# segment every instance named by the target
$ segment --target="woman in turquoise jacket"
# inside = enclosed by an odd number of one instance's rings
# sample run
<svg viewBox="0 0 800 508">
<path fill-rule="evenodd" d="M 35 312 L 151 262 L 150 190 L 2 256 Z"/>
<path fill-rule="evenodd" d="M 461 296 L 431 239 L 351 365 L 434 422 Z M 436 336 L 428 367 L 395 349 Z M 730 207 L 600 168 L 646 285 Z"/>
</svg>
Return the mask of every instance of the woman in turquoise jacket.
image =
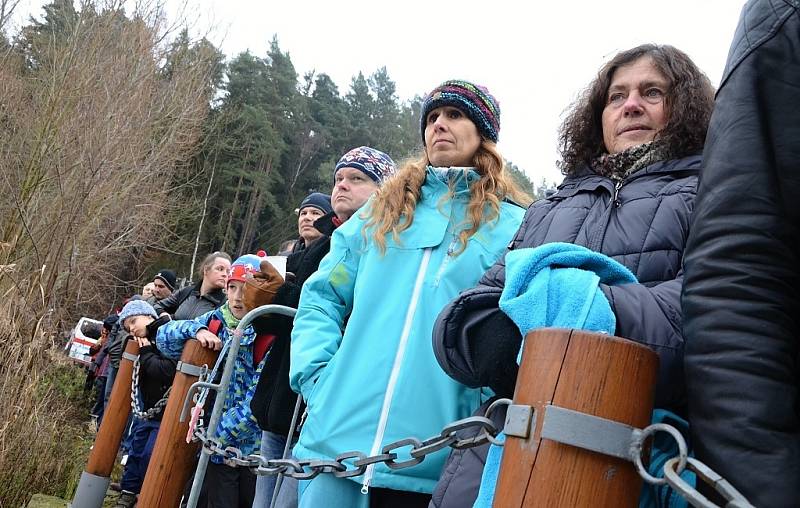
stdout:
<svg viewBox="0 0 800 508">
<path fill-rule="evenodd" d="M 439 311 L 461 291 L 472 286 L 503 253 L 522 220 L 524 209 L 510 200 L 528 200 L 510 179 L 496 146 L 499 123 L 498 104 L 485 88 L 462 81 L 447 81 L 430 93 L 423 104 L 421 127 L 425 150 L 420 160 L 409 163 L 380 189 L 367 206 L 334 232 L 330 250 L 317 271 L 304 285 L 292 335 L 290 379 L 293 389 L 302 394 L 309 406 L 295 453 L 300 459 L 322 458 L 330 460 L 345 452 L 357 450 L 368 455 L 379 454 L 383 445 L 411 436 L 423 439 L 439 433 L 446 424 L 469 415 L 482 403 L 482 393 L 453 381 L 439 367 L 432 351 L 431 332 Z M 326 506 L 336 499 L 335 506 L 427 506 L 447 454 L 445 449 L 411 468 L 394 471 L 383 465 L 370 465 L 362 476 L 346 479 L 324 474 L 300 485 L 300 506 Z M 401 449 L 397 461 L 408 460 L 407 448 Z"/>
</svg>

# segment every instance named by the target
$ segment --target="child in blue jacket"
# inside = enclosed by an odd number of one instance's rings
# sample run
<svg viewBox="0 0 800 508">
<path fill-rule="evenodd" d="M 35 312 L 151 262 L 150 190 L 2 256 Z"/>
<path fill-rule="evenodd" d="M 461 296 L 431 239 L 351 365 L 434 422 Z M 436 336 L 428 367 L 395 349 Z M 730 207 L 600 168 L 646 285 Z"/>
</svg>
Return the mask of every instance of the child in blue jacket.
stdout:
<svg viewBox="0 0 800 508">
<path fill-rule="evenodd" d="M 269 346 L 271 336 L 257 336 L 252 326 L 247 326 L 242 336 L 230 384 L 226 393 L 222 416 L 216 430 L 216 436 L 224 447 L 236 447 L 245 455 L 257 453 L 260 447 L 261 432 L 250 408 L 250 402 L 254 393 Z M 179 358 L 187 340 L 196 338 L 203 346 L 218 350 L 233 337 L 233 332 L 249 309 L 245 308 L 242 297 L 246 278 L 259 269 L 260 257 L 249 254 L 240 257 L 232 264 L 226 286 L 227 302 L 220 307 L 191 320 L 172 321 L 159 328 L 156 341 L 159 349 L 168 357 Z M 198 504 L 210 508 L 227 507 L 251 508 L 254 496 L 256 477 L 248 468 L 225 464 L 220 456 L 212 454 Z"/>
</svg>

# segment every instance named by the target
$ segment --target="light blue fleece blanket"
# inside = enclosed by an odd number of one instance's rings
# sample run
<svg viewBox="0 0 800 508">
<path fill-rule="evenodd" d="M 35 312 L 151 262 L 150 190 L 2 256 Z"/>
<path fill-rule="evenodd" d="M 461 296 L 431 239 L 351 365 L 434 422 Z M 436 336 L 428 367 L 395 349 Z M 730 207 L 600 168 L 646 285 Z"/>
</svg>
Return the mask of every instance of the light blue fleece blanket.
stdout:
<svg viewBox="0 0 800 508">
<path fill-rule="evenodd" d="M 616 320 L 608 301 L 598 284 L 617 285 L 637 282 L 636 278 L 626 267 L 607 256 L 576 245 L 564 243 L 549 243 L 536 248 L 513 250 L 506 255 L 506 280 L 499 306 L 517 325 L 524 337 L 530 330 L 545 327 L 582 329 L 611 334 L 615 332 Z"/>
<path fill-rule="evenodd" d="M 609 257 L 580 246 L 564 243 L 549 243 L 538 247 L 510 251 L 506 256 L 506 283 L 499 302 L 500 309 L 512 319 L 524 336 L 531 330 L 547 327 L 581 329 L 614 335 L 616 328 L 616 318 L 599 284 L 616 285 L 638 282 L 635 276 L 624 266 Z M 474 508 L 491 508 L 502 455 L 502 448 L 492 445 L 488 454 L 478 495 Z M 518 364 L 521 358 L 521 347 Z"/>
</svg>

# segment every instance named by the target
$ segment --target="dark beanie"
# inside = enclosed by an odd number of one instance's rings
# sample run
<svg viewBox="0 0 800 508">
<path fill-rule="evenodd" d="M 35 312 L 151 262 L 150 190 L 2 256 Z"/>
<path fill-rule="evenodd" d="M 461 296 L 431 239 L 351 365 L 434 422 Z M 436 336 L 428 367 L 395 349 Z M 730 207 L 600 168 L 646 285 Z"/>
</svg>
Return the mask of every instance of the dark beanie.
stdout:
<svg viewBox="0 0 800 508">
<path fill-rule="evenodd" d="M 425 131 L 428 114 L 434 109 L 445 106 L 454 106 L 469 117 L 483 137 L 496 143 L 498 139 L 500 127 L 500 109 L 497 101 L 486 88 L 463 80 L 450 80 L 443 83 L 430 92 L 423 102 L 420 121 L 422 138 L 424 145 Z"/>
<path fill-rule="evenodd" d="M 110 331 L 115 323 L 118 321 L 118 316 L 115 314 L 114 314 L 107 316 L 103 321 L 102 327 Z"/>
<path fill-rule="evenodd" d="M 159 270 L 159 272 L 155 275 L 154 279 L 161 279 L 167 286 L 170 290 L 175 291 L 175 283 L 177 278 L 172 270 Z"/>
<path fill-rule="evenodd" d="M 314 192 L 305 197 L 299 205 L 298 212 L 307 207 L 313 207 L 319 210 L 326 215 L 333 211 L 331 203 L 331 196 L 318 192 Z"/>
</svg>

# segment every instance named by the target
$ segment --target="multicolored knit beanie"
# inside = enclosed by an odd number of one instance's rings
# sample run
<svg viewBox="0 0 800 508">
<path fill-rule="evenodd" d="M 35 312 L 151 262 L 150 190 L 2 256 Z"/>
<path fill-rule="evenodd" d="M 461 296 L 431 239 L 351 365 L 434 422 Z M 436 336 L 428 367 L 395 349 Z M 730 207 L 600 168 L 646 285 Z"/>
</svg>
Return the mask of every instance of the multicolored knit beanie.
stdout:
<svg viewBox="0 0 800 508">
<path fill-rule="evenodd" d="M 467 115 L 476 126 L 480 134 L 485 138 L 496 143 L 498 139 L 500 127 L 500 110 L 498 102 L 489 92 L 487 88 L 461 80 L 448 80 L 437 87 L 428 94 L 423 102 L 420 122 L 422 139 L 424 145 L 424 139 L 427 117 L 431 110 L 444 106 L 454 106 Z"/>
<path fill-rule="evenodd" d="M 360 170 L 368 176 L 379 185 L 384 181 L 395 173 L 395 162 L 386 154 L 373 148 L 364 146 L 353 149 L 344 154 L 336 164 L 334 172 L 334 179 L 336 174 L 341 168 L 350 167 Z"/>
<path fill-rule="evenodd" d="M 267 253 L 263 250 L 259 250 L 256 254 L 245 254 L 236 259 L 231 265 L 228 278 L 228 282 L 234 281 L 245 282 L 247 278 L 252 277 L 252 274 L 260 270 L 260 264 L 261 260 L 267 257 Z"/>
</svg>

